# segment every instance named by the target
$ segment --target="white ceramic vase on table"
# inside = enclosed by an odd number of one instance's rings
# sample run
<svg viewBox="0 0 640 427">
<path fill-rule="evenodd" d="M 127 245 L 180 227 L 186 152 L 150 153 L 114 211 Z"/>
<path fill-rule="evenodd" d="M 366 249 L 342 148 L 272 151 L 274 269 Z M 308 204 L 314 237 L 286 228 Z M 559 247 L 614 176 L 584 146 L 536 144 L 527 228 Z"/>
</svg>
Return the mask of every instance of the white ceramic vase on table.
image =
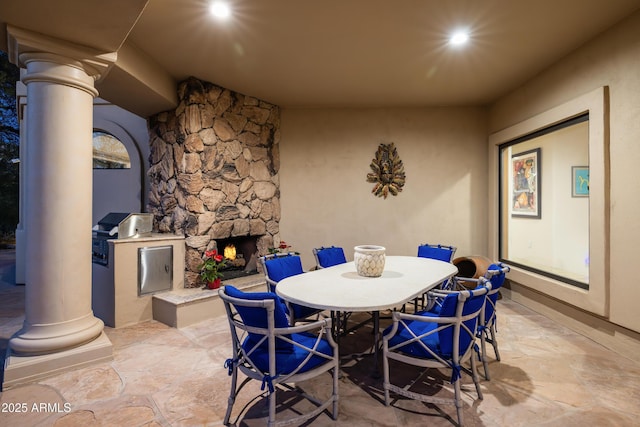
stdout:
<svg viewBox="0 0 640 427">
<path fill-rule="evenodd" d="M 362 276 L 369 277 L 377 277 L 381 276 L 384 269 L 385 261 L 385 247 L 374 245 L 360 245 L 354 247 L 354 261 L 357 273 Z"/>
</svg>

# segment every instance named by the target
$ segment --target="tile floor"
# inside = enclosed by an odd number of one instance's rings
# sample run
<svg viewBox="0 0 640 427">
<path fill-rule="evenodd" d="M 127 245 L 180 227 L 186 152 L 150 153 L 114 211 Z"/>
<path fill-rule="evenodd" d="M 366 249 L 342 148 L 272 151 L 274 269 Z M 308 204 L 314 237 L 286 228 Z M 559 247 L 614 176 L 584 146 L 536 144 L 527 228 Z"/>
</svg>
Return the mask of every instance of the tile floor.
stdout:
<svg viewBox="0 0 640 427">
<path fill-rule="evenodd" d="M 0 426 L 222 426 L 230 381 L 223 363 L 230 354 L 230 341 L 226 318 L 221 317 L 178 330 L 154 321 L 120 329 L 105 328 L 114 348 L 114 361 L 65 373 L 34 383 L 6 390 L 0 394 Z M 512 301 L 500 300 L 499 305 L 499 336 L 502 361 L 490 363 L 491 380 L 481 382 L 485 400 L 476 400 L 473 382 L 463 375 L 464 414 L 466 426 L 640 426 L 640 364 L 624 358 Z M 373 357 L 363 357 L 343 360 L 340 384 L 340 404 L 338 421 L 334 421 L 324 412 L 306 425 L 319 426 L 455 426 L 455 407 L 435 406 L 399 398 L 389 407 L 384 407 L 381 380 L 372 377 Z M 21 327 L 24 286 L 0 286 L 0 348 L 6 348 L 8 337 Z M 246 403 L 248 407 L 237 422 L 239 426 L 266 426 L 264 400 L 251 401 L 261 385 L 253 381 L 243 391 L 234 408 L 233 420 Z M 362 351 L 371 343 L 371 329 L 363 328 L 340 342 L 345 352 Z M 452 391 L 446 375 L 436 374 L 416 386 L 433 394 L 451 397 Z M 323 395 L 329 387 L 331 377 L 327 374 L 300 384 L 306 390 Z M 307 405 L 286 393 L 279 393 L 283 417 Z M 395 366 L 400 376 L 409 378 L 414 371 Z M 15 413 L 16 404 L 27 407 L 26 413 Z"/>
</svg>

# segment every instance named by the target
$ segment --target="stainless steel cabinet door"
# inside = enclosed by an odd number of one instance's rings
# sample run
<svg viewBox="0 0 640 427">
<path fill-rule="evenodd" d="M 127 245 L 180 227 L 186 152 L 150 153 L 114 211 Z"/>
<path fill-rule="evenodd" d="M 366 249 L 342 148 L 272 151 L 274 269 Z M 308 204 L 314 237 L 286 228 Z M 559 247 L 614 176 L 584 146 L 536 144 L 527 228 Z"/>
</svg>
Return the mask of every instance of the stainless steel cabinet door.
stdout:
<svg viewBox="0 0 640 427">
<path fill-rule="evenodd" d="M 173 272 L 173 246 L 159 246 L 157 247 L 147 247 L 139 248 L 138 253 L 139 262 L 138 279 L 138 295 L 142 295 L 160 291 L 170 290 L 172 288 Z"/>
</svg>

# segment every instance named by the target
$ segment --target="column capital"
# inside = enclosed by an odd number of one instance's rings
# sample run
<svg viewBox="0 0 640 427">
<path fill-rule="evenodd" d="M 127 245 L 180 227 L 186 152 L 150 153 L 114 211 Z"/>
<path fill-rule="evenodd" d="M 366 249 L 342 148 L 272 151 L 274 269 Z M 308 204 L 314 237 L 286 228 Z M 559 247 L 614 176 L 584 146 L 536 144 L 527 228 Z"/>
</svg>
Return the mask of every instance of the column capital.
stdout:
<svg viewBox="0 0 640 427">
<path fill-rule="evenodd" d="M 26 62 L 31 59 L 41 58 L 51 62 L 57 57 L 56 62 L 82 68 L 85 73 L 97 81 L 106 75 L 117 58 L 117 52 L 103 52 L 87 47 L 68 42 L 64 40 L 8 25 L 7 29 L 8 39 L 8 54 L 11 62 L 21 67 L 26 67 Z"/>
</svg>

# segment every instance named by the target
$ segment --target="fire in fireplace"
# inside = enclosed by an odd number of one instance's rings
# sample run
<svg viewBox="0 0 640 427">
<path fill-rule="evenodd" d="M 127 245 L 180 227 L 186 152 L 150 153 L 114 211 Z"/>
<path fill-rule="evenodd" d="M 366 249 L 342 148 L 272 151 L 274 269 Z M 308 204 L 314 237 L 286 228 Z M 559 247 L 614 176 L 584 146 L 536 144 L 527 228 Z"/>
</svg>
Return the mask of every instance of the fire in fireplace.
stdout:
<svg viewBox="0 0 640 427">
<path fill-rule="evenodd" d="M 218 252 L 223 254 L 226 260 L 226 267 L 220 270 L 223 274 L 223 280 L 227 280 L 250 275 L 257 274 L 257 260 L 258 256 L 257 243 L 257 237 L 251 236 L 238 237 L 216 240 Z"/>
<path fill-rule="evenodd" d="M 225 258 L 232 261 L 236 259 L 236 254 L 237 254 L 236 250 L 235 245 L 231 244 L 227 244 L 224 249 L 224 253 L 223 253 Z"/>
</svg>

